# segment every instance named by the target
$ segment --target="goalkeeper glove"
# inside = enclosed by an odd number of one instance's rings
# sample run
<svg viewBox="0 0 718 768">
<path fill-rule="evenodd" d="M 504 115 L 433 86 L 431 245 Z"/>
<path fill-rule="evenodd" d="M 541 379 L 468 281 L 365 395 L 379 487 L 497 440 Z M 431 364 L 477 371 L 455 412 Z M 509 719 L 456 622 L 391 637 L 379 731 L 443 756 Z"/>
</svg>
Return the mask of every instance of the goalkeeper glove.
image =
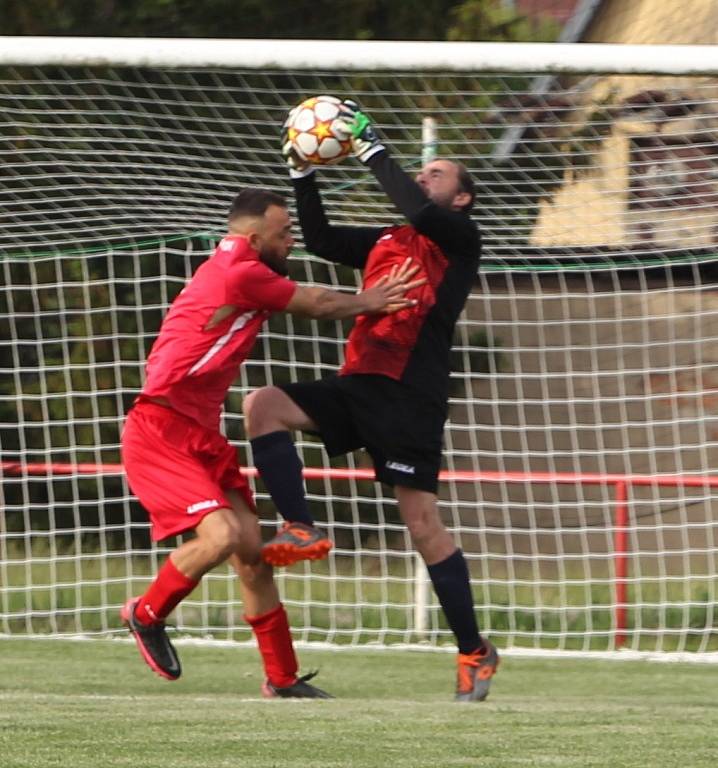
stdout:
<svg viewBox="0 0 718 768">
<path fill-rule="evenodd" d="M 385 149 L 378 139 L 370 118 L 360 110 L 358 104 L 351 100 L 344 100 L 340 106 L 341 119 L 347 132 L 351 137 L 352 148 L 355 155 L 361 162 L 366 163 L 374 154 Z"/>
<path fill-rule="evenodd" d="M 313 172 L 313 167 L 303 154 L 294 146 L 288 135 L 290 121 L 291 121 L 294 109 L 289 114 L 282 127 L 281 136 L 281 153 L 284 160 L 288 167 L 291 178 L 301 178 L 306 176 Z"/>
</svg>

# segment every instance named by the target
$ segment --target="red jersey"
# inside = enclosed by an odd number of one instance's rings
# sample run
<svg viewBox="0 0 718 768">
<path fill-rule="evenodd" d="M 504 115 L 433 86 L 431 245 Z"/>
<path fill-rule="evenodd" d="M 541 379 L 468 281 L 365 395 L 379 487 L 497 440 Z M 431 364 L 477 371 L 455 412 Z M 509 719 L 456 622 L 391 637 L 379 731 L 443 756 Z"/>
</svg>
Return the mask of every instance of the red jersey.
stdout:
<svg viewBox="0 0 718 768">
<path fill-rule="evenodd" d="M 147 361 L 144 395 L 165 397 L 173 409 L 210 429 L 218 430 L 222 407 L 229 388 L 237 376 L 240 366 L 251 350 L 262 325 L 272 312 L 284 310 L 296 291 L 296 283 L 277 274 L 259 260 L 257 253 L 242 236 L 227 236 L 219 244 L 212 257 L 202 264 L 172 304 L 165 318 Z M 211 322 L 221 308 L 223 317 L 217 322 Z"/>
<path fill-rule="evenodd" d="M 426 318 L 436 301 L 436 290 L 443 280 L 449 261 L 436 244 L 409 225 L 405 225 L 386 229 L 369 253 L 364 271 L 363 289 L 371 288 L 381 276 L 389 274 L 393 266 L 401 266 L 408 256 L 412 259 L 412 264 L 421 267 L 414 279 L 425 278 L 427 283 L 407 294 L 408 298 L 416 299 L 418 304 L 387 315 L 362 315 L 357 317 L 348 339 L 345 351 L 345 362 L 340 375 L 361 373 L 368 374 L 378 373 L 400 380 L 415 347 Z"/>
</svg>

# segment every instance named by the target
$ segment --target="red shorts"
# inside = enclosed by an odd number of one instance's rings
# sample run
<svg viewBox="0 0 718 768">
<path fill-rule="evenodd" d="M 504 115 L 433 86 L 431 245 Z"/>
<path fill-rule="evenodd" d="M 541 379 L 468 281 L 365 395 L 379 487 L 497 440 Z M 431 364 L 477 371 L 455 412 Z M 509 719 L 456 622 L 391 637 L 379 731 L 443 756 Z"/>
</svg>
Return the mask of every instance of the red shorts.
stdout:
<svg viewBox="0 0 718 768">
<path fill-rule="evenodd" d="M 252 511 L 256 511 L 252 493 L 246 479 L 240 474 L 236 451 L 220 433 L 212 431 L 167 407 L 147 401 L 140 401 L 130 410 L 122 432 L 122 460 L 131 490 L 148 512 L 151 520 L 153 540 L 159 540 L 196 527 L 203 517 L 219 508 L 232 508 L 223 491 L 230 489 L 238 490 Z"/>
</svg>

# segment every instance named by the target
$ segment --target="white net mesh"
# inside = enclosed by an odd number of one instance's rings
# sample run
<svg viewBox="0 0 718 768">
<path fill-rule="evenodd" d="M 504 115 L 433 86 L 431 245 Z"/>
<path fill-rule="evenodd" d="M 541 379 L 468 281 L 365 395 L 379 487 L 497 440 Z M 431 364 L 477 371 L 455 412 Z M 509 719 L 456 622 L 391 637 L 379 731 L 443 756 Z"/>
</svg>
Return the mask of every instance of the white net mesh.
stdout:
<svg viewBox="0 0 718 768">
<path fill-rule="evenodd" d="M 239 187 L 252 184 L 287 192 L 288 184 L 278 153 L 278 131 L 288 108 L 310 94 L 352 95 L 370 113 L 396 156 L 409 169 L 419 166 L 422 116 L 437 119 L 439 153 L 462 160 L 480 183 L 476 216 L 484 235 L 484 264 L 457 333 L 445 469 L 469 474 L 441 485 L 441 508 L 470 562 L 480 624 L 500 645 L 583 650 L 612 649 L 623 639 L 636 650 L 715 649 L 716 541 L 715 491 L 707 484 L 685 488 L 685 477 L 708 476 L 718 460 L 718 309 L 715 248 L 718 231 L 716 114 L 718 83 L 709 77 L 543 77 L 467 72 L 301 72 L 244 70 L 26 67 L 0 71 L 2 381 L 0 407 L 5 502 L 0 531 L 0 632 L 26 634 L 112 633 L 119 630 L 118 607 L 143 587 L 173 542 L 151 549 L 145 515 L 130 494 L 117 463 L 120 420 L 141 385 L 142 367 L 166 307 L 224 230 L 226 208 Z M 338 548 L 328 562 L 277 574 L 297 638 L 342 643 L 451 642 L 437 606 L 429 601 L 424 625 L 414 610 L 422 579 L 392 498 L 371 480 L 327 476 L 307 483 L 314 515 L 328 526 Z M 225 430 L 247 458 L 240 405 L 242 395 L 264 383 L 311 379 L 333 372 L 341 360 L 346 327 L 276 316 L 269 322 L 227 403 Z M 217 569 L 180 608 L 176 620 L 183 633 L 247 640 L 238 590 L 227 569 Z M 371 178 L 353 160 L 321 172 L 327 208 L 336 223 L 393 222 L 394 214 Z M 302 254 L 295 260 L 292 276 L 302 281 L 353 288 L 358 276 Z M 303 436 L 299 442 L 306 467 L 330 468 L 319 444 Z M 333 464 L 351 470 L 368 466 L 363 454 Z M 259 494 L 264 519 L 274 519 L 273 507 Z M 676 475 L 675 488 L 648 480 Z"/>
</svg>

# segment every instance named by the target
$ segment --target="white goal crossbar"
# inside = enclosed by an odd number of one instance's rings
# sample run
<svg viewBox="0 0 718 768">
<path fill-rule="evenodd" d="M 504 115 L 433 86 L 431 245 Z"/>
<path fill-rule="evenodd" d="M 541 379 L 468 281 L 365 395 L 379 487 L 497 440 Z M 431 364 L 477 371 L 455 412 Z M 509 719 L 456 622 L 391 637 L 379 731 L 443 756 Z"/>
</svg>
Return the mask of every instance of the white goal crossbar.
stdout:
<svg viewBox="0 0 718 768">
<path fill-rule="evenodd" d="M 278 68 L 289 70 L 425 70 L 588 74 L 592 73 L 697 75 L 718 73 L 718 46 L 698 45 L 657 45 L 510 43 L 366 41 L 347 40 L 194 39 L 0 36 L 0 65 L 121 66 L 144 67 L 221 67 Z"/>
</svg>

